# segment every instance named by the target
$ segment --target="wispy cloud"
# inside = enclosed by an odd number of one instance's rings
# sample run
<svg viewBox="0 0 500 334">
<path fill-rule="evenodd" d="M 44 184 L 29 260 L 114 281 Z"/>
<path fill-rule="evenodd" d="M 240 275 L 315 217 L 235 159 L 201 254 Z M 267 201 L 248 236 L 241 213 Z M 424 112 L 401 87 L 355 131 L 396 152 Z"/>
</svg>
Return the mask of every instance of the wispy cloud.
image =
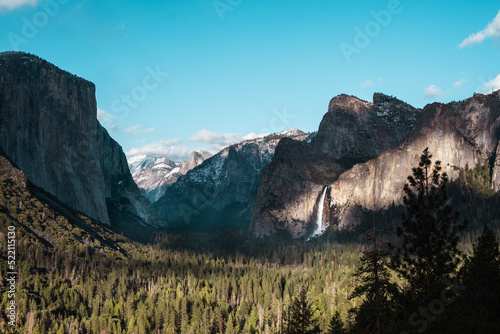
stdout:
<svg viewBox="0 0 500 334">
<path fill-rule="evenodd" d="M 458 89 L 462 88 L 463 84 L 468 81 L 467 80 L 463 78 L 459 80 L 454 83 L 454 88 L 456 89 Z"/>
<path fill-rule="evenodd" d="M 433 97 L 440 96 L 444 95 L 441 89 L 436 86 L 437 85 L 432 84 L 425 88 L 423 99 Z"/>
<path fill-rule="evenodd" d="M 112 119 L 116 118 L 116 116 L 111 114 L 104 110 L 98 108 L 97 111 L 97 118 L 101 124 L 105 124 L 111 122 Z"/>
<path fill-rule="evenodd" d="M 489 93 L 500 89 L 500 74 L 493 79 L 485 83 L 481 86 L 481 91 L 484 93 Z"/>
<path fill-rule="evenodd" d="M 379 86 L 383 85 L 384 79 L 379 77 L 380 78 L 374 79 L 369 79 L 360 83 L 359 84 L 360 87 L 364 89 L 377 85 Z"/>
<path fill-rule="evenodd" d="M 460 43 L 459 48 L 461 49 L 465 47 L 482 43 L 485 39 L 489 38 L 493 38 L 500 37 L 500 9 L 493 21 L 489 23 L 486 28 L 476 33 L 472 34 Z"/>
<path fill-rule="evenodd" d="M 157 155 L 166 156 L 170 159 L 174 161 L 182 161 L 186 160 L 189 156 L 190 150 L 187 146 L 183 144 L 181 138 L 177 138 L 173 139 L 163 139 L 159 141 L 151 143 L 139 148 L 133 148 L 126 153 L 128 158 L 139 155 Z"/>
<path fill-rule="evenodd" d="M 125 133 L 130 133 L 134 132 L 140 128 L 141 126 L 139 123 L 138 125 L 132 126 L 127 128 L 122 131 Z"/>
<path fill-rule="evenodd" d="M 365 81 L 361 83 L 360 82 L 360 86 L 364 89 L 368 88 L 375 85 L 375 82 L 372 80 L 367 80 Z"/>
<path fill-rule="evenodd" d="M 11 10 L 24 5 L 30 5 L 35 6 L 41 0 L 0 0 L 0 10 L 4 9 Z"/>
<path fill-rule="evenodd" d="M 135 125 L 124 129 L 119 126 L 116 124 L 109 124 L 106 126 L 109 131 L 118 132 L 119 132 L 132 136 L 147 134 L 152 132 L 156 129 L 154 128 L 144 129 L 140 128 L 143 126 L 141 124 Z"/>
<path fill-rule="evenodd" d="M 140 124 L 133 126 L 127 128 L 123 130 L 123 133 L 134 135 L 140 135 L 150 133 L 154 131 L 154 128 L 145 129 L 141 129 L 142 125 Z"/>
<path fill-rule="evenodd" d="M 195 134 L 189 137 L 188 140 L 194 142 L 201 142 L 209 144 L 209 145 L 212 150 L 219 151 L 228 146 L 242 141 L 255 138 L 261 136 L 254 133 L 250 133 L 245 135 L 238 133 L 226 133 L 214 132 L 204 129 L 202 129 Z"/>
</svg>

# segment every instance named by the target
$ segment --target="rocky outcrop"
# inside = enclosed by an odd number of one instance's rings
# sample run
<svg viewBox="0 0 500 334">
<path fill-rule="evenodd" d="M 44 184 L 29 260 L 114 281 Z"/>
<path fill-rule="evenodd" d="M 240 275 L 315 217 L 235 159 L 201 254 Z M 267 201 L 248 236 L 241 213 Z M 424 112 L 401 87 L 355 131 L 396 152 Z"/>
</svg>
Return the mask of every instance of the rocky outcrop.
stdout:
<svg viewBox="0 0 500 334">
<path fill-rule="evenodd" d="M 497 146 L 496 153 L 493 161 L 492 172 L 492 184 L 493 188 L 497 191 L 500 191 L 500 140 L 497 144 Z"/>
<path fill-rule="evenodd" d="M 258 194 L 255 201 L 252 222 L 253 233 L 257 236 L 271 235 L 279 231 L 286 231 L 296 238 L 308 236 L 314 228 L 318 209 L 318 200 L 324 186 L 332 184 L 343 172 L 359 162 L 364 162 L 376 156 L 386 148 L 399 143 L 410 131 L 420 116 L 421 111 L 401 101 L 383 94 L 375 93 L 372 104 L 349 95 L 340 95 L 332 99 L 319 127 L 317 134 L 310 139 L 310 143 L 281 140 L 271 163 L 263 169 Z M 333 224 L 339 212 L 339 208 L 330 206 L 332 191 L 328 188 L 324 213 L 327 224 Z M 353 211 L 348 217 L 357 217 Z"/>
<path fill-rule="evenodd" d="M 337 210 L 342 209 L 360 207 L 371 209 L 378 209 L 387 207 L 393 203 L 400 204 L 402 199 L 402 189 L 412 168 L 418 164 L 419 157 L 424 149 L 428 147 L 433 156 L 433 160 L 440 160 L 445 170 L 452 179 L 458 176 L 457 168 L 463 168 L 467 165 L 484 164 L 487 160 L 498 156 L 498 143 L 500 139 L 500 91 L 487 95 L 477 94 L 463 102 L 446 104 L 435 103 L 425 107 L 421 117 L 408 137 L 399 146 L 390 148 L 383 152 L 376 158 L 365 163 L 358 164 L 341 175 L 332 185 L 330 207 Z M 341 213 L 338 217 L 340 227 L 347 228 L 357 221 L 348 220 Z M 493 168 L 493 183 L 498 182 L 498 166 Z"/>
<path fill-rule="evenodd" d="M 113 219 L 130 220 L 143 224 L 156 225 L 163 223 L 148 201 L 140 193 L 129 172 L 127 161 L 121 147 L 112 139 L 104 128 L 98 123 L 94 84 L 62 70 L 36 56 L 17 52 L 0 53 L 0 144 L 10 158 L 14 161 L 33 183 L 47 191 L 66 204 L 105 224 L 113 224 Z M 110 205 L 121 214 L 110 219 L 108 211 Z"/>
<path fill-rule="evenodd" d="M 396 145 L 402 141 L 413 127 L 420 115 L 420 110 L 409 105 L 395 98 L 376 92 L 373 97 L 373 104 L 355 97 L 346 95 L 339 95 L 331 100 L 328 109 L 321 122 L 317 134 L 311 141 L 311 145 L 315 148 L 322 151 L 341 163 L 348 168 L 359 162 L 364 162 L 375 157 L 388 147 Z"/>
<path fill-rule="evenodd" d="M 281 133 L 246 141 L 228 147 L 179 178 L 177 182 L 167 189 L 164 196 L 155 202 L 154 206 L 171 227 L 184 228 L 214 228 L 226 226 L 237 227 L 248 227 L 251 219 L 254 200 L 258 189 L 261 170 L 265 165 L 269 165 L 279 141 L 287 137 L 303 140 L 308 136 L 301 131 L 293 129 Z"/>
<path fill-rule="evenodd" d="M 211 157 L 213 155 L 209 152 L 201 150 L 202 151 L 192 151 L 189 158 L 183 162 L 180 168 L 180 172 L 182 176 L 183 175 L 187 173 L 187 172 L 201 164 L 202 162 Z"/>
</svg>

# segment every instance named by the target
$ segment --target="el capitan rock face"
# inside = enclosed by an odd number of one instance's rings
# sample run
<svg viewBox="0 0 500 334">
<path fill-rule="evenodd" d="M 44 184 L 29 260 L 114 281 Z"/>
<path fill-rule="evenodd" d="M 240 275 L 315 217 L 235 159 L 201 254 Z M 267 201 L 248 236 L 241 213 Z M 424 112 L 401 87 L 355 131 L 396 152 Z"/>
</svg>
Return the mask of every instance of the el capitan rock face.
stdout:
<svg viewBox="0 0 500 334">
<path fill-rule="evenodd" d="M 115 142 L 97 120 L 97 113 L 94 84 L 62 70 L 51 64 L 35 56 L 18 52 L 6 52 L 0 54 L 0 144 L 10 158 L 14 161 L 33 183 L 49 192 L 68 205 L 105 224 L 113 224 L 108 213 L 109 206 L 140 224 L 159 225 L 162 221 L 150 204 L 140 193 L 130 174 L 125 156 L 119 144 Z"/>
</svg>

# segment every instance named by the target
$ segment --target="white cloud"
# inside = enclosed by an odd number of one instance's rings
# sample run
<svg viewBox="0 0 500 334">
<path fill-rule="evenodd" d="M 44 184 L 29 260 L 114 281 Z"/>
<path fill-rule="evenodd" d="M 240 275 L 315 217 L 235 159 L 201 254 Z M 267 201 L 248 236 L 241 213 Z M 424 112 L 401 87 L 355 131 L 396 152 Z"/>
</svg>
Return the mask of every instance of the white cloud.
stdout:
<svg viewBox="0 0 500 334">
<path fill-rule="evenodd" d="M 383 78 L 379 77 L 375 80 L 376 79 L 369 79 L 363 82 L 359 83 L 359 85 L 362 89 L 366 89 L 373 86 L 377 85 L 378 86 L 383 86 L 384 82 Z"/>
<path fill-rule="evenodd" d="M 472 34 L 467 38 L 460 43 L 459 48 L 461 49 L 473 45 L 482 43 L 486 38 L 491 38 L 500 37 L 500 9 L 493 21 L 489 23 L 485 29 L 476 33 Z"/>
<path fill-rule="evenodd" d="M 119 127 L 118 126 L 114 124 L 111 124 L 107 126 L 107 129 L 110 131 L 120 131 Z"/>
<path fill-rule="evenodd" d="M 367 80 L 365 81 L 361 83 L 360 82 L 360 86 L 364 89 L 366 89 L 367 88 L 375 85 L 375 82 L 372 80 Z"/>
<path fill-rule="evenodd" d="M 128 134 L 135 135 L 140 135 L 150 133 L 154 131 L 154 128 L 145 129 L 141 129 L 142 125 L 141 124 L 137 124 L 139 125 L 132 126 L 125 129 L 121 132 Z"/>
<path fill-rule="evenodd" d="M 144 129 L 140 128 L 143 126 L 140 124 L 132 126 L 131 126 L 125 129 L 122 128 L 116 124 L 110 124 L 106 126 L 109 131 L 118 132 L 120 132 L 128 135 L 131 136 L 141 135 L 153 132 L 155 128 Z"/>
<path fill-rule="evenodd" d="M 122 131 L 125 133 L 129 133 L 133 132 L 141 127 L 141 125 L 140 124 L 133 126 L 129 127 Z"/>
<path fill-rule="evenodd" d="M 138 135 L 150 133 L 154 131 L 156 129 L 154 128 L 150 128 L 148 129 L 142 129 L 135 132 L 134 134 Z"/>
<path fill-rule="evenodd" d="M 170 159 L 174 161 L 183 161 L 189 158 L 190 151 L 186 145 L 182 144 L 181 138 L 177 138 L 173 139 L 163 139 L 157 142 L 151 143 L 139 148 L 133 148 L 127 152 L 126 151 L 126 155 L 129 159 L 132 157 L 139 155 L 159 155 L 166 156 Z"/>
<path fill-rule="evenodd" d="M 440 96 L 444 95 L 441 89 L 436 86 L 436 85 L 433 84 L 425 88 L 423 99 L 433 97 Z"/>
<path fill-rule="evenodd" d="M 485 83 L 481 86 L 481 91 L 484 93 L 489 93 L 500 89 L 500 74 L 493 79 Z"/>
<path fill-rule="evenodd" d="M 98 108 L 97 111 L 97 119 L 102 123 L 108 123 L 113 119 L 117 117 L 109 113 L 104 110 Z"/>
<path fill-rule="evenodd" d="M 459 80 L 454 83 L 454 87 L 455 89 L 459 89 L 462 88 L 463 84 L 463 83 L 467 82 L 467 80 L 463 78 Z"/>
<path fill-rule="evenodd" d="M 29 5 L 27 4 L 34 6 L 40 1 L 38 0 L 0 0 L 0 10 L 3 9 L 11 10 L 24 5 Z"/>
<path fill-rule="evenodd" d="M 201 142 L 209 144 L 212 150 L 219 151 L 226 147 L 239 142 L 246 140 L 252 139 L 261 136 L 254 133 L 250 133 L 246 135 L 244 135 L 237 133 L 220 133 L 214 132 L 204 129 L 202 129 L 195 134 L 189 137 L 188 140 L 194 142 Z"/>
</svg>

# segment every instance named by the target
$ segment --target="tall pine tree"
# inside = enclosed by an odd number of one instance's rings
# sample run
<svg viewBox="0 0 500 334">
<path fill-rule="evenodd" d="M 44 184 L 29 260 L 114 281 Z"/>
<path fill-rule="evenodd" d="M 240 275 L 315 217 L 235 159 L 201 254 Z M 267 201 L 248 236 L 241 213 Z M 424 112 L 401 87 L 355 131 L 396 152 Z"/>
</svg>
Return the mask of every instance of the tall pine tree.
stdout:
<svg viewBox="0 0 500 334">
<path fill-rule="evenodd" d="M 460 271 L 461 281 L 465 289 L 462 293 L 457 302 L 458 307 L 454 309 L 457 315 L 457 319 L 455 319 L 456 329 L 466 333 L 476 334 L 474 333 L 488 334 L 499 333 L 500 329 L 500 255 L 499 244 L 493 231 L 487 226 L 485 226 L 482 234 L 474 246 L 474 250 L 472 256 L 468 258 Z"/>
<path fill-rule="evenodd" d="M 454 212 L 449 204 L 446 192 L 447 174 L 442 171 L 441 162 L 437 160 L 432 167 L 432 156 L 427 147 L 420 157 L 419 166 L 412 169 L 412 174 L 408 178 L 408 183 L 405 184 L 403 201 L 407 211 L 402 217 L 402 226 L 397 228 L 397 235 L 401 241 L 400 245 L 391 247 L 395 251 L 391 262 L 398 273 L 409 282 L 415 301 L 419 304 L 429 304 L 445 286 L 446 280 L 450 280 L 457 268 L 461 254 L 457 247 L 459 239 L 459 232 L 466 228 L 466 221 L 459 222 L 459 212 Z"/>
<path fill-rule="evenodd" d="M 313 312 L 310 304 L 307 299 L 307 288 L 304 286 L 300 286 L 297 294 L 291 306 L 291 314 L 290 319 L 288 325 L 288 333 L 293 334 L 308 334 L 319 333 L 320 331 L 313 318 Z"/>
<path fill-rule="evenodd" d="M 328 334 L 341 334 L 345 333 L 343 326 L 343 323 L 340 315 L 338 311 L 332 316 L 332 317 L 329 323 Z"/>
<path fill-rule="evenodd" d="M 373 241 L 373 246 L 369 249 L 363 252 L 361 259 L 361 265 L 358 269 L 355 275 L 358 284 L 355 288 L 351 298 L 360 297 L 366 298 L 359 308 L 350 312 L 355 313 L 356 321 L 355 328 L 360 328 L 378 333 L 381 333 L 384 326 L 383 322 L 387 320 L 391 316 L 392 310 L 392 305 L 391 296 L 395 295 L 397 291 L 397 286 L 391 282 L 391 275 L 388 268 L 388 253 L 385 246 L 378 244 L 375 223 L 373 219 L 373 227 L 371 233 L 366 233 L 366 238 Z"/>
</svg>

